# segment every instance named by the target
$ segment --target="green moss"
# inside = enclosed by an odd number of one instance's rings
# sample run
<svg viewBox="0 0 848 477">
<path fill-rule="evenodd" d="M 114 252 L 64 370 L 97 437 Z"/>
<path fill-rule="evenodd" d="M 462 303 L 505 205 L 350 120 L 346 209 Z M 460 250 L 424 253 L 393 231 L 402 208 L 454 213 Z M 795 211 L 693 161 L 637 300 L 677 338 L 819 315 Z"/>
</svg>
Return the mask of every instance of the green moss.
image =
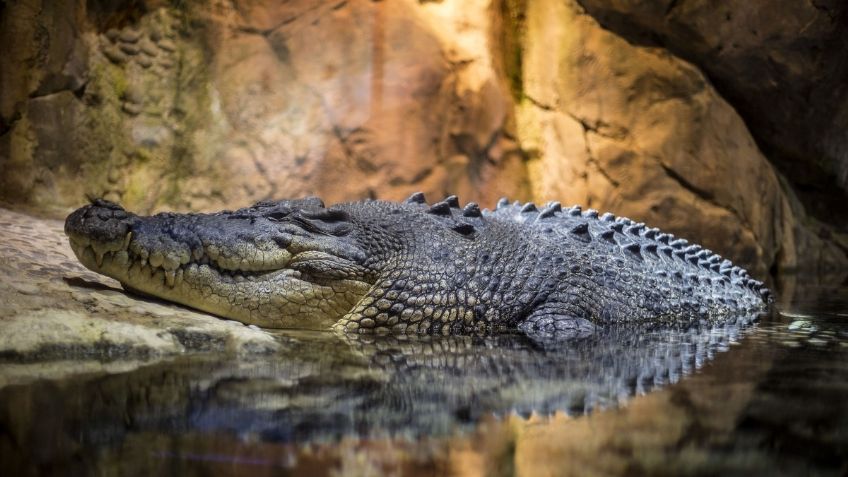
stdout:
<svg viewBox="0 0 848 477">
<path fill-rule="evenodd" d="M 115 68 L 114 70 L 120 73 L 113 76 L 113 85 L 115 93 L 118 98 L 122 98 L 125 96 L 128 89 L 128 81 L 122 69 Z"/>
<path fill-rule="evenodd" d="M 140 164 L 147 164 L 152 163 L 156 161 L 156 154 L 152 151 L 146 148 L 138 148 L 134 151 L 134 155 L 136 159 L 135 163 Z"/>
<path fill-rule="evenodd" d="M 523 44 L 525 36 L 525 16 L 527 0 L 501 0 L 500 7 L 502 22 L 501 49 L 503 56 L 504 71 L 513 97 L 516 101 L 520 101 L 523 97 Z"/>
<path fill-rule="evenodd" d="M 123 68 L 113 65 L 104 63 L 96 65 L 92 70 L 92 78 L 99 82 L 103 93 L 111 93 L 114 97 L 119 99 L 124 97 L 129 87 L 129 81 Z"/>
<path fill-rule="evenodd" d="M 208 66 L 210 53 L 201 45 L 193 43 L 183 43 L 178 50 L 176 86 L 171 110 L 172 114 L 180 118 L 174 134 L 174 141 L 167 153 L 168 165 L 168 176 L 162 188 L 158 203 L 178 207 L 186 203 L 185 186 L 187 179 L 197 175 L 198 162 L 197 158 L 208 145 L 197 142 L 198 132 L 209 128 L 211 101 L 208 88 L 210 80 Z"/>
<path fill-rule="evenodd" d="M 126 186 L 123 192 L 123 200 L 128 208 L 138 210 L 146 213 L 151 211 L 154 207 L 157 198 L 161 190 L 161 182 L 160 171 L 158 167 L 147 165 L 134 164 L 132 171 L 130 171 L 126 181 Z"/>
</svg>

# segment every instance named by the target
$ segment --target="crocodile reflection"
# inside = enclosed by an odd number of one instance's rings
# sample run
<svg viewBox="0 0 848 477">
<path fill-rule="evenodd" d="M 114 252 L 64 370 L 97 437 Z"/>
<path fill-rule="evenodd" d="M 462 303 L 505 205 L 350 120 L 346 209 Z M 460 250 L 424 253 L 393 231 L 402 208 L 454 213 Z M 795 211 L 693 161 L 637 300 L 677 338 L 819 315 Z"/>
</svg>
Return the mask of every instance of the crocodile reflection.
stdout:
<svg viewBox="0 0 848 477">
<path fill-rule="evenodd" d="M 746 316 L 732 322 L 680 329 L 635 330 L 631 327 L 614 328 L 588 338 L 557 343 L 532 342 L 523 336 L 342 337 L 328 333 L 304 332 L 279 334 L 287 348 L 284 353 L 253 360 L 190 358 L 147 367 L 129 373 L 63 382 L 46 382 L 0 389 L 0 409 L 31 409 L 31 415 L 16 415 L 16 422 L 29 420 L 28 426 L 10 425 L 0 416 L 0 428 L 63 429 L 65 434 L 92 446 L 117 441 L 131 432 L 221 432 L 273 441 L 305 441 L 353 435 L 438 435 L 470 427 L 483 415 L 511 413 L 544 415 L 560 411 L 574 416 L 618 404 L 632 396 L 678 380 L 699 368 L 748 330 L 755 317 Z M 27 438 L 38 444 L 38 432 L 13 438 L 25 448 Z M 23 402 L 35 402 L 36 406 L 15 406 Z"/>
</svg>

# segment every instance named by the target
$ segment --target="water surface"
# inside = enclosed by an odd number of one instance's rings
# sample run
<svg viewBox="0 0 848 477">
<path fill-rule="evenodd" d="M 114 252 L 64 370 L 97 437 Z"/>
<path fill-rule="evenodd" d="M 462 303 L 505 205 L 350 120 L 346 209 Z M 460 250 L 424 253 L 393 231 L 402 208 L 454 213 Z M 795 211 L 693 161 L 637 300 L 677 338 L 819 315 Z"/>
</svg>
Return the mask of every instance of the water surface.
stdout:
<svg viewBox="0 0 848 477">
<path fill-rule="evenodd" d="M 513 475 L 844 475 L 848 470 L 848 297 L 844 284 L 815 286 L 810 278 L 785 281 L 779 312 L 757 318 L 741 316 L 728 323 L 679 329 L 612 329 L 591 338 L 561 343 L 536 343 L 517 335 L 482 337 L 347 337 L 321 332 L 278 332 L 284 351 L 272 355 L 244 358 L 196 354 L 122 373 L 98 373 L 57 380 L 42 380 L 0 387 L 0 472 L 4 475 L 210 475 L 250 474 L 369 475 Z"/>
</svg>

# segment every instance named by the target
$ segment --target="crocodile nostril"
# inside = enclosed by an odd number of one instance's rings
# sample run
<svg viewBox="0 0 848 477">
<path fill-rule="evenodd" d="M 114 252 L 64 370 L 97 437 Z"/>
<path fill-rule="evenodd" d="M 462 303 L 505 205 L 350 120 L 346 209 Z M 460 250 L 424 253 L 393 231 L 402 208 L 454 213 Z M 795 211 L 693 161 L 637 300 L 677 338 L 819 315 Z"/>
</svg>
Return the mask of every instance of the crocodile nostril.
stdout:
<svg viewBox="0 0 848 477">
<path fill-rule="evenodd" d="M 121 210 L 103 209 L 98 209 L 97 213 L 97 217 L 103 221 L 114 220 L 122 220 L 128 217 L 128 215 L 125 211 Z"/>
<path fill-rule="evenodd" d="M 85 237 L 92 240 L 111 243 L 119 240 L 122 241 L 131 228 L 134 222 L 134 215 L 128 213 L 119 207 L 106 201 L 93 200 L 92 203 L 81 208 L 69 215 L 65 223 L 65 233 Z"/>
</svg>

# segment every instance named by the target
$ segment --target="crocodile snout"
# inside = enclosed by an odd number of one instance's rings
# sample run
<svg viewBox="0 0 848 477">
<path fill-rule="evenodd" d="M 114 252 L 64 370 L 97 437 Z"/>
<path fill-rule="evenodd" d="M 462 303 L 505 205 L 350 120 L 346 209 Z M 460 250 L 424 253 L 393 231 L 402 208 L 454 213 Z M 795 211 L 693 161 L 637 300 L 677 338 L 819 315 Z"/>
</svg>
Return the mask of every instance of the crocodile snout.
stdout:
<svg viewBox="0 0 848 477">
<path fill-rule="evenodd" d="M 133 224 L 137 218 L 134 214 L 130 214 L 117 204 L 101 199 L 95 199 L 92 203 L 77 210 L 67 217 L 64 228 L 74 250 L 79 256 L 86 247 L 91 247 L 98 256 L 108 251 L 124 249 L 129 241 Z"/>
</svg>

